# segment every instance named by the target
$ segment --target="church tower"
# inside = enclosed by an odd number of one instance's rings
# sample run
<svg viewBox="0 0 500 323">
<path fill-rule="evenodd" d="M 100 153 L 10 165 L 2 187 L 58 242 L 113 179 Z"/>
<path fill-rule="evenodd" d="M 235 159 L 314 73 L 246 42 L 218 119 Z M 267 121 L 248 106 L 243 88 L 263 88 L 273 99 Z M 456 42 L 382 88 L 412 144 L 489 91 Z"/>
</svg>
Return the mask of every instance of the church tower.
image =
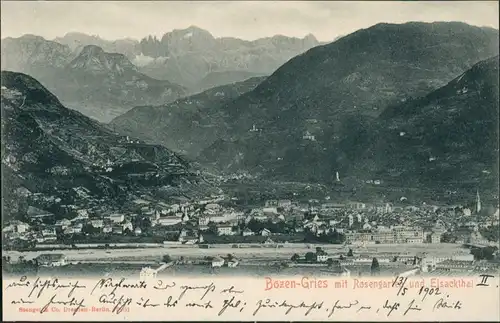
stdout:
<svg viewBox="0 0 500 323">
<path fill-rule="evenodd" d="M 481 210 L 481 203 L 480 196 L 478 191 L 477 189 L 476 196 L 476 213 L 479 214 Z"/>
</svg>

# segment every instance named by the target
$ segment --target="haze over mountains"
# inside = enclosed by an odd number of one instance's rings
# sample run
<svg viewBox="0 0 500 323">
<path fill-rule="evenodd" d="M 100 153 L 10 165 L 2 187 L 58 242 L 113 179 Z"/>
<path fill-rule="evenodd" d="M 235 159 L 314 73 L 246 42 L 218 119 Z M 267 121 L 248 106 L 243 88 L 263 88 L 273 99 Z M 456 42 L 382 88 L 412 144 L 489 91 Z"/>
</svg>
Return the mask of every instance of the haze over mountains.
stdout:
<svg viewBox="0 0 500 323">
<path fill-rule="evenodd" d="M 134 108 L 117 103 L 123 110 L 114 110 L 115 117 L 109 125 L 120 133 L 165 147 L 200 163 L 205 167 L 226 173 L 245 172 L 271 180 L 333 184 L 339 171 L 343 183 L 367 183 L 376 179 L 392 184 L 419 187 L 476 186 L 492 186 L 497 180 L 498 133 L 492 122 L 498 118 L 498 84 L 493 78 L 498 74 L 498 30 L 473 26 L 457 22 L 422 23 L 412 22 L 403 24 L 379 24 L 342 37 L 331 43 L 304 50 L 315 43 L 311 36 L 301 40 L 275 37 L 253 42 L 213 37 L 207 32 L 194 27 L 166 34 L 161 40 L 149 37 L 136 44 L 138 49 L 122 49 L 124 54 L 108 54 L 100 47 L 83 43 L 94 39 L 88 37 L 68 45 L 40 43 L 50 48 L 51 66 L 66 71 L 67 76 L 61 76 L 62 83 L 79 84 L 80 102 L 97 95 L 105 102 L 119 96 L 140 104 Z M 270 71 L 273 60 L 266 52 L 289 54 L 293 51 L 303 51 L 266 77 L 249 62 Z M 44 54 L 32 46 L 24 45 L 33 55 L 21 55 L 19 59 L 37 73 Z M 148 68 L 158 73 L 172 75 L 190 84 L 190 89 L 146 76 Z M 84 88 L 87 83 L 98 84 L 103 88 Z M 100 44 L 112 51 L 116 43 Z M 71 83 L 69 76 L 84 81 Z M 9 46 L 10 55 L 18 50 Z"/>
<path fill-rule="evenodd" d="M 110 41 L 80 33 L 69 33 L 52 41 L 33 35 L 27 35 L 17 38 L 7 38 L 2 41 L 2 69 L 26 73 L 40 80 L 68 106 L 102 122 L 107 122 L 135 106 L 165 104 L 192 93 L 196 93 L 213 87 L 242 81 L 252 77 L 268 75 L 289 59 L 319 44 L 312 34 L 303 39 L 276 36 L 251 42 L 233 38 L 215 38 L 207 31 L 193 26 L 183 30 L 175 30 L 166 34 L 159 40 L 150 36 L 140 41 L 129 39 Z"/>
<path fill-rule="evenodd" d="M 55 41 L 69 46 L 72 51 L 79 52 L 84 46 L 92 44 L 102 47 L 105 51 L 123 53 L 146 74 L 157 79 L 168 80 L 196 91 L 206 89 L 198 86 L 199 82 L 212 73 L 225 73 L 226 78 L 230 75 L 229 83 L 245 80 L 248 76 L 245 72 L 254 75 L 269 75 L 289 59 L 311 48 L 320 44 L 313 35 L 309 35 L 302 39 L 282 36 L 276 36 L 249 41 L 229 37 L 215 38 L 209 31 L 193 26 L 183 29 L 177 29 L 166 33 L 159 39 L 154 36 L 148 36 L 139 41 L 128 39 L 109 41 L 104 40 L 96 36 L 91 36 L 79 33 L 69 33 L 62 37 L 56 38 Z M 220 81 L 210 85 L 217 86 L 227 84 Z"/>
<path fill-rule="evenodd" d="M 107 122 L 137 105 L 146 104 L 158 104 L 172 101 L 186 94 L 186 89 L 176 84 L 165 81 L 156 80 L 141 73 L 136 68 L 123 54 L 115 53 L 106 53 L 99 47 L 92 45 L 85 46 L 76 56 L 64 45 L 46 40 L 41 37 L 28 35 L 15 39 L 9 38 L 2 41 L 2 69 L 26 73 L 40 80 L 48 89 L 56 94 L 68 107 L 81 112 L 102 122 Z"/>
<path fill-rule="evenodd" d="M 90 209 L 105 205 L 109 210 L 118 209 L 133 197 L 143 194 L 151 196 L 157 195 L 166 198 L 196 196 L 202 186 L 202 193 L 210 192 L 210 186 L 204 183 L 201 177 L 196 175 L 187 162 L 163 146 L 151 145 L 113 133 L 107 128 L 77 112 L 64 107 L 55 96 L 34 79 L 24 74 L 9 72 L 1 72 L 2 144 L 2 174 L 9 185 L 2 185 L 2 196 L 5 210 L 13 216 L 25 201 L 23 193 L 26 189 L 41 196 L 40 200 L 35 202 L 42 208 L 46 207 L 60 215 L 67 214 L 66 205 L 77 205 Z M 60 201 L 54 201 L 52 197 L 57 196 Z"/>
</svg>

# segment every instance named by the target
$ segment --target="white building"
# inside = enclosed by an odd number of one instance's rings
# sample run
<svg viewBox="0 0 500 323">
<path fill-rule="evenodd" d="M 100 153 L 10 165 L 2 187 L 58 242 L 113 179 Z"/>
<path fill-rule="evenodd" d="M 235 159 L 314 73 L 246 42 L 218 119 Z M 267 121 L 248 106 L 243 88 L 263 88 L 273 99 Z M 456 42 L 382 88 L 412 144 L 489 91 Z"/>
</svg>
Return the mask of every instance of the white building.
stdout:
<svg viewBox="0 0 500 323">
<path fill-rule="evenodd" d="M 108 216 L 109 220 L 115 223 L 119 223 L 123 222 L 125 218 L 124 214 L 114 213 L 116 214 L 111 214 Z"/>
<path fill-rule="evenodd" d="M 248 228 L 247 228 L 243 231 L 242 235 L 245 236 L 252 236 L 256 234 L 251 230 Z"/>
<path fill-rule="evenodd" d="M 91 220 L 91 225 L 95 228 L 102 228 L 104 225 L 104 221 L 101 219 L 93 219 L 95 220 Z"/>
<path fill-rule="evenodd" d="M 67 257 L 62 254 L 42 254 L 36 258 L 39 266 L 50 267 L 62 266 L 67 265 Z"/>
<path fill-rule="evenodd" d="M 217 226 L 217 234 L 220 235 L 231 235 L 233 234 L 232 225 L 228 224 L 221 224 Z"/>
<path fill-rule="evenodd" d="M 158 224 L 164 226 L 169 226 L 177 224 L 182 222 L 182 218 L 175 216 L 169 216 L 165 217 L 160 217 L 157 221 Z"/>
<path fill-rule="evenodd" d="M 220 258 L 221 257 L 217 257 L 213 259 L 211 264 L 213 268 L 214 267 L 222 267 L 224 264 L 225 263 L 224 259 Z"/>
</svg>

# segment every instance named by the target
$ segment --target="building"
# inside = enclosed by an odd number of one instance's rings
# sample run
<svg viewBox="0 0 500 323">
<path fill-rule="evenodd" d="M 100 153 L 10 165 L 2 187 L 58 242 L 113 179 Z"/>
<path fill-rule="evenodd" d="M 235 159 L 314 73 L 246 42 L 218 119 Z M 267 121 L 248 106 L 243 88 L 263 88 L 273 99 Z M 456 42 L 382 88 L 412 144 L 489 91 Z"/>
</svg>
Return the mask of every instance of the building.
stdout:
<svg viewBox="0 0 500 323">
<path fill-rule="evenodd" d="M 430 238 L 430 242 L 433 243 L 440 243 L 441 241 L 441 236 L 442 234 L 438 232 L 433 232 L 432 234 L 431 232 Z"/>
<path fill-rule="evenodd" d="M 305 140 L 315 141 L 316 140 L 314 135 L 313 135 L 308 131 L 306 131 L 303 136 L 302 138 Z"/>
<path fill-rule="evenodd" d="M 225 261 L 223 258 L 217 257 L 213 259 L 211 264 L 213 268 L 214 267 L 222 267 L 224 265 Z"/>
<path fill-rule="evenodd" d="M 316 262 L 325 262 L 330 258 L 328 254 L 324 251 L 323 250 L 319 250 L 316 254 Z"/>
<path fill-rule="evenodd" d="M 61 254 L 42 254 L 36 258 L 38 265 L 46 267 L 64 266 L 68 264 L 67 262 L 67 258 L 65 255 Z"/>
<path fill-rule="evenodd" d="M 481 211 L 481 201 L 480 196 L 478 191 L 477 189 L 476 196 L 476 214 L 479 214 Z"/>
<path fill-rule="evenodd" d="M 284 208 L 287 209 L 292 207 L 292 203 L 291 200 L 286 200 L 287 199 L 283 200 L 279 200 L 278 203 L 278 207 Z"/>
<path fill-rule="evenodd" d="M 278 205 L 278 201 L 276 200 L 267 200 L 265 203 L 265 207 L 277 207 Z"/>
<path fill-rule="evenodd" d="M 124 231 L 128 229 L 130 231 L 134 230 L 133 229 L 133 226 L 131 222 L 130 221 L 126 221 L 126 222 L 122 224 L 122 227 Z"/>
<path fill-rule="evenodd" d="M 276 207 L 266 207 L 264 208 L 263 209 L 263 213 L 266 214 L 278 214 L 278 211 Z"/>
<path fill-rule="evenodd" d="M 85 220 L 89 218 L 89 215 L 87 210 L 85 209 L 79 209 L 81 210 L 77 210 L 77 217 L 73 220 Z"/>
<path fill-rule="evenodd" d="M 120 214 L 116 213 L 115 214 L 111 214 L 108 216 L 109 220 L 115 223 L 119 223 L 123 222 L 125 218 L 124 214 Z"/>
<path fill-rule="evenodd" d="M 387 214 L 392 212 L 393 210 L 392 205 L 389 203 L 384 203 L 386 204 L 381 204 L 375 205 L 372 209 L 376 212 L 380 214 Z"/>
<path fill-rule="evenodd" d="M 101 219 L 95 219 L 90 221 L 91 225 L 95 228 L 102 228 L 104 225 L 104 221 Z"/>
<path fill-rule="evenodd" d="M 165 217 L 160 217 L 157 221 L 158 224 L 162 226 L 169 226 L 177 224 L 182 222 L 182 218 L 175 216 L 169 216 Z"/>
<path fill-rule="evenodd" d="M 350 208 L 356 210 L 361 210 L 366 209 L 366 205 L 365 203 L 357 202 L 350 202 L 349 205 Z"/>
<path fill-rule="evenodd" d="M 231 235 L 233 234 L 232 225 L 230 224 L 221 224 L 217 225 L 217 234 L 220 235 Z"/>
<path fill-rule="evenodd" d="M 256 234 L 251 230 L 252 229 L 247 228 L 242 232 L 243 237 L 244 236 L 252 236 Z"/>
<path fill-rule="evenodd" d="M 346 205 L 345 204 L 333 203 L 325 203 L 321 205 L 321 210 L 324 211 L 329 211 L 340 210 L 345 209 Z"/>
<path fill-rule="evenodd" d="M 474 261 L 451 260 L 446 260 L 441 262 L 437 263 L 435 268 L 439 270 L 439 269 L 448 270 L 448 271 L 452 270 L 456 270 L 473 269 L 473 267 Z"/>
<path fill-rule="evenodd" d="M 63 230 L 70 226 L 71 225 L 71 221 L 67 219 L 61 219 L 63 220 L 58 220 L 55 225 L 59 227 Z"/>
<path fill-rule="evenodd" d="M 261 236 L 267 236 L 271 235 L 271 231 L 267 229 L 263 229 L 261 232 Z"/>
<path fill-rule="evenodd" d="M 54 227 L 46 227 L 42 229 L 42 235 L 45 237 L 52 236 L 56 236 L 56 231 Z"/>
</svg>

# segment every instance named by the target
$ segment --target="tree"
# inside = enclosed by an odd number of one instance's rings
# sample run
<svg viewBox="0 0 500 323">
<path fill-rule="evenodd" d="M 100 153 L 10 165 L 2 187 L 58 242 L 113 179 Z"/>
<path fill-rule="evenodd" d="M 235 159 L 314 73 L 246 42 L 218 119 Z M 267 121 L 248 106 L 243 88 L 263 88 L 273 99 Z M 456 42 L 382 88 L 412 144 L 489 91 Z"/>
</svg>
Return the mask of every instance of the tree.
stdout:
<svg viewBox="0 0 500 323">
<path fill-rule="evenodd" d="M 291 261 L 297 263 L 300 258 L 300 256 L 296 253 L 291 257 Z"/>
<path fill-rule="evenodd" d="M 163 255 L 162 260 L 162 262 L 167 263 L 171 262 L 172 261 L 171 257 L 167 254 L 168 255 Z"/>
<path fill-rule="evenodd" d="M 311 252 L 307 252 L 305 255 L 305 260 L 308 262 L 313 262 L 316 260 L 316 256 L 315 253 Z"/>
<path fill-rule="evenodd" d="M 227 260 L 229 261 L 233 260 L 234 256 L 231 254 L 227 254 Z"/>
<path fill-rule="evenodd" d="M 316 247 L 316 253 L 321 253 L 323 251 L 321 247 Z"/>
<path fill-rule="evenodd" d="M 371 271 L 372 275 L 376 274 L 380 272 L 380 268 L 379 263 L 377 259 L 377 258 L 374 257 L 372 261 L 371 267 Z"/>
<path fill-rule="evenodd" d="M 350 248 L 347 254 L 348 257 L 353 257 L 353 250 L 351 249 Z"/>
</svg>

